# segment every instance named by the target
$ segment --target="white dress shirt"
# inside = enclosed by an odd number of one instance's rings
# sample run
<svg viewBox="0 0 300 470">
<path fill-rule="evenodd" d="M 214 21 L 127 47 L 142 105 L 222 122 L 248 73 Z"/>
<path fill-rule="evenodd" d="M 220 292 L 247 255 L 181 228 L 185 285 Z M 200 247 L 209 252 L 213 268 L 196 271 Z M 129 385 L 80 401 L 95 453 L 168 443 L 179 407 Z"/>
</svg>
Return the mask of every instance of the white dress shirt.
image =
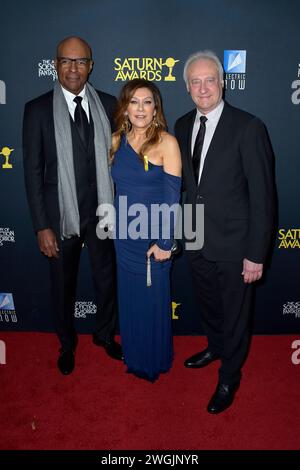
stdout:
<svg viewBox="0 0 300 470">
<path fill-rule="evenodd" d="M 205 159 L 212 139 L 217 125 L 218 123 L 224 107 L 224 101 L 222 100 L 217 106 L 217 107 L 207 114 L 205 116 L 207 117 L 206 126 L 206 130 L 202 149 L 201 156 L 198 184 L 199 184 L 203 169 Z M 191 153 L 193 156 L 193 151 L 197 134 L 200 126 L 200 118 L 203 114 L 197 109 L 196 117 L 194 123 L 192 134 L 191 145 Z"/>
<path fill-rule="evenodd" d="M 73 101 L 76 96 L 79 96 L 83 98 L 81 103 L 83 108 L 87 115 L 88 121 L 89 123 L 89 109 L 88 102 L 86 94 L 86 87 L 84 86 L 83 90 L 77 95 L 75 95 L 67 90 L 62 86 L 62 90 L 66 100 L 70 114 L 74 122 L 74 117 L 75 111 L 77 104 Z"/>
</svg>

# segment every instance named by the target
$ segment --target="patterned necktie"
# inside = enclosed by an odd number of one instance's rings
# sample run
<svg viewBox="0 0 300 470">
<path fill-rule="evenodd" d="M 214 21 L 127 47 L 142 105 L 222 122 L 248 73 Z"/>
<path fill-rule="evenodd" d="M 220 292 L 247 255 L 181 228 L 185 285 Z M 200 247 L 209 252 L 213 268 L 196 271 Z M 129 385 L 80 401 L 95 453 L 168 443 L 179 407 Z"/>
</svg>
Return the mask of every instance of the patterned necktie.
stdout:
<svg viewBox="0 0 300 470">
<path fill-rule="evenodd" d="M 194 174 L 196 185 L 198 185 L 201 156 L 206 129 L 206 125 L 205 122 L 207 121 L 207 117 L 205 116 L 200 116 L 200 125 L 196 138 L 193 153 L 192 161 Z"/>
<path fill-rule="evenodd" d="M 86 146 L 88 145 L 89 129 L 89 124 L 86 113 L 83 108 L 82 105 L 82 97 L 78 96 L 76 96 L 73 101 L 76 103 L 76 107 L 74 116 L 74 120 L 80 135 L 82 141 L 85 145 Z"/>
</svg>

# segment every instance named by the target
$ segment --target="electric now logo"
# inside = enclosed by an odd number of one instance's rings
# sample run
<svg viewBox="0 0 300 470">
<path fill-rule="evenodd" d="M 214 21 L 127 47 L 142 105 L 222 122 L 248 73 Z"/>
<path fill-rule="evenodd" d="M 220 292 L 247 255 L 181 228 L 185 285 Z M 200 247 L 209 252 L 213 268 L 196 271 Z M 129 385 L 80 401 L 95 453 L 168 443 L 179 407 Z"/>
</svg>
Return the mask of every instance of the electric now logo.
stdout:
<svg viewBox="0 0 300 470">
<path fill-rule="evenodd" d="M 245 73 L 246 71 L 246 50 L 224 50 L 224 67 L 225 73 Z"/>
<path fill-rule="evenodd" d="M 300 363 L 300 340 L 294 340 L 291 346 L 292 349 L 295 349 L 291 357 L 291 360 L 294 365 L 299 365 Z"/>
<path fill-rule="evenodd" d="M 2 340 L 0 340 L 0 365 L 5 365 L 6 363 L 6 345 L 4 341 Z"/>
</svg>

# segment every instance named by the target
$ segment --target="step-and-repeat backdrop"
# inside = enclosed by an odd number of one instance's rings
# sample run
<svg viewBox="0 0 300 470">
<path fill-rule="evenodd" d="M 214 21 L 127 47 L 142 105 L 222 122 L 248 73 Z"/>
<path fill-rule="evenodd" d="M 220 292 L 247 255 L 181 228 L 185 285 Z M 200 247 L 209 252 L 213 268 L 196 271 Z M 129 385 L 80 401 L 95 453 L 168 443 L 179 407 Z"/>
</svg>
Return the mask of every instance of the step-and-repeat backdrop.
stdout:
<svg viewBox="0 0 300 470">
<path fill-rule="evenodd" d="M 51 89 L 56 79 L 53 59 L 57 43 L 66 36 L 74 35 L 84 37 L 92 46 L 95 65 L 90 80 L 95 87 L 116 95 L 127 80 L 138 77 L 155 81 L 162 93 L 167 120 L 171 133 L 176 119 L 193 107 L 182 78 L 184 61 L 192 53 L 200 49 L 210 49 L 216 52 L 224 64 L 226 76 L 226 99 L 232 104 L 259 116 L 267 126 L 274 149 L 279 206 L 279 218 L 272 258 L 265 277 L 256 290 L 254 329 L 255 333 L 295 333 L 300 331 L 300 222 L 299 218 L 300 184 L 300 59 L 299 36 L 300 3 L 296 1 L 266 0 L 210 0 L 127 0 L 76 0 L 28 1 L 2 0 L 0 10 L 1 21 L 0 62 L 0 330 L 15 330 L 52 331 L 52 326 L 48 262 L 39 252 L 32 227 L 24 189 L 21 134 L 23 109 L 25 102 Z M 175 263 L 172 274 L 172 299 L 174 332 L 178 334 L 202 334 L 198 310 L 185 257 L 181 256 Z M 78 293 L 75 314 L 78 330 L 82 332 L 91 332 L 96 309 L 87 250 L 83 249 L 78 282 Z"/>
</svg>

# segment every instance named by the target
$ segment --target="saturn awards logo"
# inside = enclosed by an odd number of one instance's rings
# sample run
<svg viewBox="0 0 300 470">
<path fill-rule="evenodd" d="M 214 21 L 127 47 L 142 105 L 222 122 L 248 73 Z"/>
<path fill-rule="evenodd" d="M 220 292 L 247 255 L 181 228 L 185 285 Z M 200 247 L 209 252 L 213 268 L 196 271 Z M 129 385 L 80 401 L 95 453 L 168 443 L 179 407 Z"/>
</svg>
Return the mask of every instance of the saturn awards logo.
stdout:
<svg viewBox="0 0 300 470">
<path fill-rule="evenodd" d="M 179 303 L 175 303 L 177 302 L 172 301 L 172 320 L 178 320 L 179 318 L 179 316 L 177 312 L 176 312 L 178 308 L 181 304 Z"/>
<path fill-rule="evenodd" d="M 224 50 L 224 59 L 225 81 L 225 90 L 244 90 L 246 86 L 246 50 Z"/>
<path fill-rule="evenodd" d="M 15 150 L 12 148 L 10 148 L 6 146 L 5 146 L 1 149 L 0 153 L 4 158 L 4 162 L 2 165 L 2 169 L 6 169 L 5 170 L 14 168 L 13 167 L 13 166 L 10 162 L 10 157 L 11 153 Z"/>
<path fill-rule="evenodd" d="M 180 61 L 171 57 L 165 58 L 155 58 L 151 57 L 135 58 L 131 57 L 125 58 L 118 57 L 114 59 L 115 81 L 125 81 L 135 79 L 137 78 L 144 79 L 151 81 L 163 81 L 172 82 L 176 81 L 176 77 L 174 74 L 174 65 Z"/>
<path fill-rule="evenodd" d="M 57 78 L 57 72 L 55 68 L 54 60 L 52 59 L 42 59 L 38 64 L 38 76 L 41 77 L 50 77 L 54 82 Z"/>
<path fill-rule="evenodd" d="M 299 228 L 295 228 L 287 229 L 283 228 L 279 229 L 278 237 L 279 243 L 278 248 L 281 249 L 289 249 L 300 248 L 300 230 Z"/>
</svg>

